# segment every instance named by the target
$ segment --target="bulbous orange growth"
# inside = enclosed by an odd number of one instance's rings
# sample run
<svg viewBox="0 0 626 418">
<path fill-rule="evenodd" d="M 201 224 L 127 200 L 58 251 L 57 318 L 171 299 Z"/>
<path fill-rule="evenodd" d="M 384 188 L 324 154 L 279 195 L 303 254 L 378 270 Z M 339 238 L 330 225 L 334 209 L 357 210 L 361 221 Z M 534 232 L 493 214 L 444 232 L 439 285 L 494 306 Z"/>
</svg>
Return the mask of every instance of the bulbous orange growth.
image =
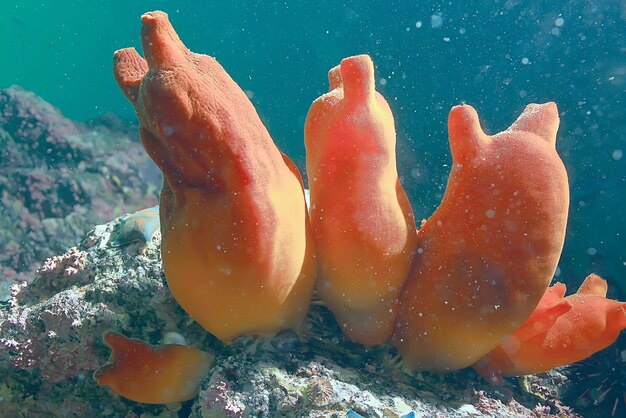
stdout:
<svg viewBox="0 0 626 418">
<path fill-rule="evenodd" d="M 384 343 L 392 334 L 398 295 L 410 269 L 416 245 L 416 233 L 411 205 L 398 179 L 395 150 L 396 138 L 393 116 L 385 99 L 375 89 L 373 61 L 366 54 L 347 58 L 329 72 L 330 91 L 313 102 L 305 123 L 305 142 L 307 153 L 307 168 L 311 197 L 310 217 L 318 250 L 319 275 L 317 287 L 321 298 L 332 311 L 345 334 L 353 341 L 368 345 Z"/>
<path fill-rule="evenodd" d="M 107 332 L 104 336 L 105 343 L 113 350 L 109 363 L 95 372 L 94 377 L 100 386 L 110 386 L 117 394 L 133 401 L 150 404 L 162 404 L 180 402 L 191 399 L 197 394 L 200 384 L 214 363 L 214 355 L 202 351 L 194 348 L 180 345 L 168 345 L 160 347 L 153 347 L 140 340 L 129 339 L 120 334 Z"/>
<path fill-rule="evenodd" d="M 131 47 L 115 52 L 115 76 L 120 86 L 135 108 L 140 124 L 140 134 L 146 150 L 163 172 L 164 180 L 160 204 L 163 264 L 168 284 L 175 298 L 186 311 L 207 330 L 226 343 L 241 335 L 272 335 L 283 329 L 297 326 L 306 314 L 316 275 L 315 251 L 304 199 L 303 186 L 297 169 L 276 147 L 248 98 L 213 57 L 190 52 L 181 41 L 163 12 L 151 12 L 142 16 L 141 38 L 145 60 Z"/>
<path fill-rule="evenodd" d="M 506 335 L 510 335 L 528 318 L 546 290 L 556 268 L 564 240 L 569 201 L 568 183 L 565 169 L 555 150 L 556 134 L 559 122 L 556 104 L 529 105 L 510 128 L 493 136 L 486 135 L 481 129 L 476 111 L 470 105 L 452 107 L 448 124 L 453 163 L 445 194 L 439 207 L 418 232 L 418 246 L 415 264 L 402 292 L 393 342 L 402 355 L 407 366 L 417 369 L 444 371 L 467 367 L 496 347 Z"/>
<path fill-rule="evenodd" d="M 474 367 L 484 377 L 491 382 L 498 383 L 502 380 L 502 376 L 514 376 L 544 372 L 553 368 L 573 363 L 584 359 L 614 343 L 620 333 L 626 326 L 626 303 L 606 299 L 607 285 L 605 281 L 595 274 L 590 274 L 576 293 L 564 298 L 565 285 L 558 283 L 549 288 L 530 318 L 513 334 L 505 338 L 501 344 L 478 362 Z"/>
</svg>

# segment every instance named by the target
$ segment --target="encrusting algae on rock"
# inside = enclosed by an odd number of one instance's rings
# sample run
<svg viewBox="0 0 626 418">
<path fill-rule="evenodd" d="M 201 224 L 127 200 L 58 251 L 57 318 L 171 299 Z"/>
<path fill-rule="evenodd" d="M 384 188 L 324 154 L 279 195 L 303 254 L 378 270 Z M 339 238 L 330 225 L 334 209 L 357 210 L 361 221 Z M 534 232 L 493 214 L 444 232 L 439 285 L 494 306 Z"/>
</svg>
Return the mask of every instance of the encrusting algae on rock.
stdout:
<svg viewBox="0 0 626 418">
<path fill-rule="evenodd" d="M 606 300 L 601 279 L 589 279 L 577 294 L 563 300 L 564 288 L 558 285 L 548 290 L 563 246 L 569 201 L 567 173 L 554 147 L 559 120 L 555 103 L 530 104 L 508 130 L 489 137 L 481 129 L 476 111 L 470 105 L 452 107 L 448 123 L 453 165 L 444 197 L 436 212 L 416 231 L 411 206 L 399 182 L 395 157 L 395 130 L 393 116 L 385 99 L 375 91 L 373 62 L 366 54 L 347 58 L 329 72 L 330 91 L 312 104 L 306 123 L 307 169 L 311 184 L 311 223 L 306 205 L 303 185 L 296 166 L 277 149 L 250 101 L 214 58 L 190 52 L 177 36 L 165 13 L 156 11 L 142 15 L 142 40 L 145 60 L 132 47 L 115 52 L 115 78 L 137 112 L 143 145 L 164 174 L 160 208 L 163 270 L 173 297 L 192 318 L 227 345 L 240 336 L 272 336 L 284 329 L 296 329 L 306 316 L 316 279 L 320 296 L 332 311 L 348 338 L 365 345 L 384 344 L 390 337 L 410 369 L 445 371 L 468 367 L 480 360 L 503 375 L 535 372 L 582 359 L 613 342 L 623 327 L 620 321 L 603 329 L 602 323 L 624 315 L 623 303 Z M 160 350 L 116 334 L 107 334 L 106 341 L 113 349 L 113 363 L 95 373 L 99 383 L 111 386 L 119 395 L 145 403 L 166 403 L 190 399 L 213 363 L 211 355 L 188 347 L 168 346 Z M 500 363 L 496 348 L 513 334 L 521 342 L 520 349 Z M 579 333 L 589 339 L 586 349 L 558 348 L 567 336 Z M 168 379 L 149 379 L 154 370 Z M 584 315 L 588 320 L 571 320 L 569 315 Z M 535 363 L 525 361 L 528 353 L 538 359 Z M 552 342 L 547 345 L 538 340 L 542 335 Z"/>
</svg>

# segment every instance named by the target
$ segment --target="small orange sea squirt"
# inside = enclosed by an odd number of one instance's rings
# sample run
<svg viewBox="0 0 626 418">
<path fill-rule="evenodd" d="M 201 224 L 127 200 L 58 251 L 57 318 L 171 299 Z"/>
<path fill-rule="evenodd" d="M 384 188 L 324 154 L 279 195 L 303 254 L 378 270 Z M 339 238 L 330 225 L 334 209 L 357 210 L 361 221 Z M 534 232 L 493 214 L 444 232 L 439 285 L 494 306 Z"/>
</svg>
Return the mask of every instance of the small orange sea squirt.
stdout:
<svg viewBox="0 0 626 418">
<path fill-rule="evenodd" d="M 626 328 L 626 303 L 606 299 L 607 285 L 605 281 L 595 274 L 591 274 L 585 280 L 577 292 L 564 298 L 565 285 L 558 283 L 548 289 L 535 311 L 519 330 L 504 339 L 501 344 L 478 362 L 474 367 L 484 377 L 490 381 L 497 383 L 501 381 L 502 376 L 514 376 L 544 372 L 553 368 L 573 363 L 584 359 L 614 343 L 622 330 Z M 559 312 L 558 306 L 566 305 L 569 307 Z"/>
<path fill-rule="evenodd" d="M 556 105 L 552 103 L 529 105 L 510 128 L 493 136 L 486 135 L 481 129 L 476 111 L 469 105 L 455 106 L 450 112 L 448 125 L 453 164 L 443 199 L 439 207 L 419 230 L 416 260 L 401 295 L 393 341 L 407 366 L 415 369 L 440 371 L 460 369 L 471 365 L 498 345 L 504 337 L 511 334 L 528 318 L 546 290 L 556 268 L 564 240 L 569 202 L 567 173 L 555 149 L 556 134 L 559 122 Z"/>
<path fill-rule="evenodd" d="M 150 404 L 162 404 L 180 402 L 191 399 L 197 394 L 200 384 L 212 366 L 214 361 L 213 355 L 194 348 L 181 345 L 167 345 L 159 347 L 153 347 L 140 340 L 129 339 L 120 334 L 108 332 L 104 336 L 104 340 L 112 350 L 110 363 L 97 370 L 94 377 L 98 384 L 102 386 L 110 386 L 117 394 L 133 401 Z"/>
<path fill-rule="evenodd" d="M 307 153 L 307 171 L 310 185 L 311 201 L 310 215 L 318 250 L 319 264 L 318 290 L 321 298 L 334 314 L 344 333 L 353 341 L 368 345 L 384 343 L 392 334 L 397 298 L 410 269 L 416 245 L 417 236 L 411 206 L 398 178 L 395 153 L 396 137 L 393 116 L 385 99 L 375 89 L 373 62 L 367 54 L 346 58 L 329 72 L 330 91 L 313 102 L 305 123 L 305 142 Z"/>
<path fill-rule="evenodd" d="M 316 270 L 314 243 L 310 228 L 301 179 L 294 164 L 278 150 L 247 96 L 213 57 L 193 53 L 185 47 L 164 13 L 159 11 L 143 14 L 141 37 L 145 60 L 131 47 L 115 52 L 114 69 L 116 80 L 135 108 L 140 124 L 140 135 L 147 152 L 163 172 L 164 178 L 160 207 L 163 264 L 167 281 L 174 297 L 187 313 L 207 330 L 226 343 L 242 335 L 271 336 L 283 329 L 296 327 L 306 315 L 314 285 Z"/>
</svg>

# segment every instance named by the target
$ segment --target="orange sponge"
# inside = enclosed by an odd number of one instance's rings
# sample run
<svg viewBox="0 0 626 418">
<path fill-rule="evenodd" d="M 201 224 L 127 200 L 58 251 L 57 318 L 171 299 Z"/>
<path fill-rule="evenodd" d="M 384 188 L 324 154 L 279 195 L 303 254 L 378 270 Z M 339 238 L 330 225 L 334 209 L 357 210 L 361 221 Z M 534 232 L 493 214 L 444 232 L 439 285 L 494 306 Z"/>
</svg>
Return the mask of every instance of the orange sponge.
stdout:
<svg viewBox="0 0 626 418">
<path fill-rule="evenodd" d="M 162 258 L 167 282 L 175 298 L 191 317 L 225 343 L 241 335 L 272 335 L 283 329 L 297 326 L 306 314 L 314 285 L 316 269 L 314 244 L 305 204 L 303 186 L 297 169 L 277 148 L 246 95 L 213 57 L 193 53 L 186 48 L 163 12 L 151 12 L 142 16 L 141 38 L 145 60 L 131 47 L 115 52 L 115 76 L 122 90 L 133 104 L 138 116 L 142 141 L 148 153 L 165 175 L 160 207 L 162 239 Z"/>
<path fill-rule="evenodd" d="M 512 376 L 544 372 L 553 368 L 573 363 L 584 359 L 612 344 L 626 326 L 626 303 L 606 299 L 607 285 L 605 281 L 595 274 L 590 274 L 576 293 L 564 298 L 565 285 L 558 283 L 549 288 L 530 318 L 513 334 L 505 338 L 501 344 L 478 362 L 474 367 L 485 378 L 496 383 L 500 382 L 503 376 Z"/>
<path fill-rule="evenodd" d="M 418 232 L 418 249 L 414 267 L 402 292 L 393 342 L 402 355 L 407 366 L 418 369 L 441 370 L 459 369 L 471 365 L 498 345 L 504 337 L 511 334 L 528 318 L 546 290 L 556 268 L 563 244 L 569 203 L 568 185 L 566 171 L 554 147 L 559 122 L 556 105 L 552 103 L 529 105 L 510 128 L 493 136 L 486 135 L 481 129 L 476 111 L 469 105 L 452 107 L 448 124 L 453 163 L 445 194 L 439 207 Z"/>
<path fill-rule="evenodd" d="M 311 196 L 311 220 L 319 255 L 318 290 L 321 298 L 332 311 L 344 332 L 353 341 L 368 345 L 383 343 L 390 337 L 393 329 L 397 299 L 411 266 L 417 238 L 411 206 L 398 179 L 395 150 L 396 138 L 393 116 L 385 99 L 375 89 L 373 61 L 366 54 L 347 58 L 329 72 L 330 91 L 313 102 L 305 123 L 305 142 L 307 153 L 307 167 Z"/>
<path fill-rule="evenodd" d="M 153 347 L 139 340 L 127 338 L 120 334 L 108 332 L 104 336 L 104 340 L 112 350 L 110 363 L 96 371 L 94 378 L 100 386 L 109 386 L 119 395 L 137 402 L 152 404 L 161 404 L 179 402 L 191 399 L 197 394 L 200 384 L 212 366 L 214 361 L 213 355 L 194 348 L 180 345 L 168 345 L 161 347 Z"/>
</svg>

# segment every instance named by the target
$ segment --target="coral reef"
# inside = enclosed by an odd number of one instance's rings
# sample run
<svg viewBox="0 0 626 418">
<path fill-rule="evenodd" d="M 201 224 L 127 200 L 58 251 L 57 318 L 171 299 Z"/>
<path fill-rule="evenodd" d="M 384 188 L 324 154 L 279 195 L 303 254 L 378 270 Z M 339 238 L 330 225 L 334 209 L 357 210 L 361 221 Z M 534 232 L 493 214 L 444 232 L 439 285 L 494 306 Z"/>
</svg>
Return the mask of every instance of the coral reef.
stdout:
<svg viewBox="0 0 626 418">
<path fill-rule="evenodd" d="M 17 86 L 0 90 L 0 277 L 0 300 L 7 300 L 11 284 L 30 279 L 38 266 L 47 258 L 64 251 L 93 226 L 139 208 L 155 204 L 159 187 L 158 172 L 137 142 L 136 135 L 111 115 L 90 124 L 80 124 L 64 118 L 60 111 L 34 94 Z"/>
</svg>

